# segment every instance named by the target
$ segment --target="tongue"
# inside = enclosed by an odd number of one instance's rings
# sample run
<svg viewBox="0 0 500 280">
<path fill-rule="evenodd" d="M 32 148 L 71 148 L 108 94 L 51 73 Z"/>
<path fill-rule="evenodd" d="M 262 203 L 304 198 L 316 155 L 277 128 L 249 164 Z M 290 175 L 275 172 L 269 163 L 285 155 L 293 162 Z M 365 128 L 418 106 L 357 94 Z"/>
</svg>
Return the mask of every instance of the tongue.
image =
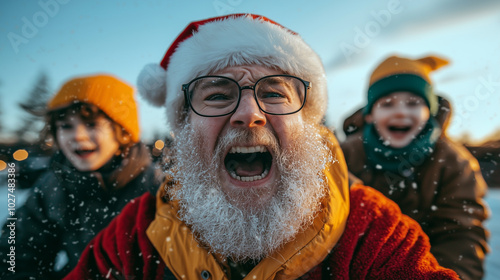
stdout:
<svg viewBox="0 0 500 280">
<path fill-rule="evenodd" d="M 250 162 L 244 161 L 238 161 L 238 163 L 236 166 L 235 171 L 238 176 L 256 176 L 261 175 L 264 171 L 264 166 L 262 161 L 258 160 L 255 160 Z"/>
</svg>

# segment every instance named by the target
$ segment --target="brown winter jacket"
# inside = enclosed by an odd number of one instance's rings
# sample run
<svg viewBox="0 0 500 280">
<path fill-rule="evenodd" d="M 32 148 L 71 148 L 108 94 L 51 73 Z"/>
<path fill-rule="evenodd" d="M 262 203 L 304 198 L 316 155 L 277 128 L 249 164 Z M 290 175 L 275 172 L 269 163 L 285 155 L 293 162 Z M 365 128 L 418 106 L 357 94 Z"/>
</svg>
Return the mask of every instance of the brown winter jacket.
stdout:
<svg viewBox="0 0 500 280">
<path fill-rule="evenodd" d="M 442 266 L 450 268 L 456 271 L 462 279 L 480 279 L 483 275 L 483 261 L 488 248 L 486 241 L 487 233 L 482 223 L 488 216 L 487 208 L 483 200 L 487 187 L 481 174 L 477 160 L 463 147 L 451 141 L 444 132 L 448 125 L 451 113 L 451 106 L 447 100 L 439 97 L 439 110 L 436 119 L 441 126 L 443 133 L 437 142 L 431 155 L 424 159 L 414 158 L 423 162 L 415 170 L 413 178 L 404 178 L 397 174 L 374 168 L 367 161 L 363 143 L 363 121 L 362 108 L 344 121 L 344 130 L 347 136 L 346 140 L 341 144 L 349 171 L 362 180 L 364 184 L 375 188 L 397 203 L 403 212 L 418 221 L 431 240 L 431 251 Z"/>
</svg>

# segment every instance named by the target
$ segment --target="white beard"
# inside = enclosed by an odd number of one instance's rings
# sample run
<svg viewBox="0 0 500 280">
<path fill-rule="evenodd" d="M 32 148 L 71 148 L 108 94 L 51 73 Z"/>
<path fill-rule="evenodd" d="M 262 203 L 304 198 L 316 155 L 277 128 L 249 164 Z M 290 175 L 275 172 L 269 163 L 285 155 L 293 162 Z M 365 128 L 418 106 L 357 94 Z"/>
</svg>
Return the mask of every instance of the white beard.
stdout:
<svg viewBox="0 0 500 280">
<path fill-rule="evenodd" d="M 179 200 L 180 209 L 179 216 L 191 229 L 200 243 L 208 247 L 208 251 L 230 258 L 235 261 L 259 260 L 267 256 L 292 239 L 303 229 L 310 225 L 320 208 L 321 199 L 328 193 L 322 173 L 326 162 L 333 158 L 314 126 L 310 125 L 292 134 L 296 136 L 290 147 L 280 148 L 276 137 L 266 129 L 262 128 L 249 130 L 234 129 L 219 140 L 215 152 L 207 151 L 204 142 L 204 137 L 187 125 L 178 136 L 173 150 L 176 167 L 171 175 L 180 183 L 179 188 L 168 190 L 171 198 Z M 277 193 L 273 195 L 272 199 L 257 209 L 234 203 L 236 201 L 251 203 L 251 198 L 259 195 L 256 191 L 245 190 L 240 193 L 227 195 L 221 190 L 219 176 L 224 164 L 221 158 L 228 145 L 236 145 L 246 142 L 250 138 L 259 139 L 258 143 L 267 143 L 272 149 L 281 179 L 278 183 Z"/>
</svg>

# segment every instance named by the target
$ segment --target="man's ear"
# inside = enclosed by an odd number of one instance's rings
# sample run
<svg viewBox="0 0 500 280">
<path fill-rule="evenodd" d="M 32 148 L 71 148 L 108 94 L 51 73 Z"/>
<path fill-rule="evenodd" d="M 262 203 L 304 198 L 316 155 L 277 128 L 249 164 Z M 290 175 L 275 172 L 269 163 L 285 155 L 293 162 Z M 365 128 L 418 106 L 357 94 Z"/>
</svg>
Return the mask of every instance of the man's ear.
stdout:
<svg viewBox="0 0 500 280">
<path fill-rule="evenodd" d="M 364 119 L 366 123 L 373 123 L 373 118 L 372 114 L 369 114 L 365 116 Z"/>
</svg>

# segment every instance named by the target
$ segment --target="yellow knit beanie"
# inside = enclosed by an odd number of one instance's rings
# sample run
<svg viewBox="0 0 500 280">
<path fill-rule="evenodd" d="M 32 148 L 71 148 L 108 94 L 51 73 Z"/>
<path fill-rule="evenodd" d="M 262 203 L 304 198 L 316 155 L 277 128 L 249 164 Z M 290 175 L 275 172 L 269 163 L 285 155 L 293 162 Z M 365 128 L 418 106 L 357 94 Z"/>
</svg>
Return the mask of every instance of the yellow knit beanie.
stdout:
<svg viewBox="0 0 500 280">
<path fill-rule="evenodd" d="M 95 75 L 75 78 L 67 81 L 49 102 L 46 108 L 50 111 L 59 110 L 79 102 L 87 103 L 95 105 L 114 121 L 122 126 L 131 135 L 132 141 L 138 142 L 140 133 L 138 121 L 137 107 L 134 98 L 134 88 L 112 76 L 106 75 Z"/>
<path fill-rule="evenodd" d="M 430 73 L 449 63 L 448 60 L 434 56 L 429 56 L 414 60 L 396 56 L 390 56 L 377 66 L 370 77 L 368 93 L 368 101 L 364 111 L 365 114 L 369 114 L 374 103 L 380 98 L 396 91 L 409 91 L 423 98 L 426 102 L 432 114 L 437 113 L 437 98 L 434 93 L 432 87 L 432 82 L 430 78 Z"/>
</svg>

